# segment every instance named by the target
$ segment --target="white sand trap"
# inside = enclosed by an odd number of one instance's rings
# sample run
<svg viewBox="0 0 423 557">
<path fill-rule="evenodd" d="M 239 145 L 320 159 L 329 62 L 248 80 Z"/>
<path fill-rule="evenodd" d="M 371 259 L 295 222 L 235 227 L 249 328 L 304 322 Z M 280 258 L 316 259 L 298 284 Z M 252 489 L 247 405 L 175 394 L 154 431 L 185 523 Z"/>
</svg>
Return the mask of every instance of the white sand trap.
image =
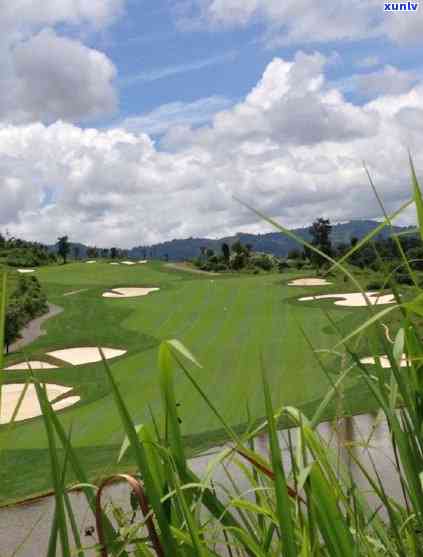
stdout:
<svg viewBox="0 0 423 557">
<path fill-rule="evenodd" d="M 123 261 L 122 264 L 129 265 L 135 265 L 136 263 L 132 261 Z"/>
<path fill-rule="evenodd" d="M 8 423 L 11 419 L 23 390 L 26 384 L 8 384 L 2 386 L 2 402 L 0 420 L 0 424 Z M 26 392 L 15 421 L 19 421 L 41 415 L 41 411 L 34 385 L 30 384 Z M 73 389 L 70 387 L 65 387 L 54 384 L 46 384 L 47 394 L 49 401 L 52 401 L 56 398 Z M 59 401 L 53 404 L 53 409 L 58 410 L 76 403 L 81 398 L 77 396 L 72 396 Z"/>
<path fill-rule="evenodd" d="M 391 366 L 388 357 L 385 355 L 381 355 L 380 358 L 380 362 L 382 367 L 385 368 L 390 368 Z M 364 364 L 370 364 L 375 365 L 377 360 L 373 357 L 367 357 L 361 359 L 360 362 Z M 405 355 L 406 354 L 403 354 L 399 363 L 400 367 L 406 367 L 407 365 L 407 359 Z"/>
<path fill-rule="evenodd" d="M 30 369 L 34 370 L 53 369 L 57 369 L 58 366 L 46 362 L 38 361 L 30 361 L 28 362 L 22 362 L 5 368 L 5 371 L 12 370 L 26 370 Z"/>
<path fill-rule="evenodd" d="M 157 288 L 142 288 L 131 287 L 127 288 L 115 288 L 110 291 L 104 292 L 102 296 L 108 298 L 126 298 L 144 296 L 161 289 Z"/>
<path fill-rule="evenodd" d="M 310 296 L 299 298 L 299 301 L 308 301 L 324 299 L 341 298 L 333 303 L 338 306 L 357 307 L 363 307 L 367 306 L 366 300 L 362 293 L 349 293 L 345 294 L 341 293 L 333 293 L 324 295 Z M 391 304 L 395 302 L 393 294 L 381 295 L 377 292 L 366 292 L 370 305 L 376 305 Z"/>
<path fill-rule="evenodd" d="M 96 260 L 90 260 L 85 262 L 88 264 L 91 264 L 96 263 Z"/>
<path fill-rule="evenodd" d="M 138 263 L 140 264 L 144 264 L 148 262 L 147 260 L 139 260 Z"/>
<path fill-rule="evenodd" d="M 111 262 L 110 265 L 120 265 L 120 263 L 116 262 Z"/>
<path fill-rule="evenodd" d="M 297 279 L 288 283 L 289 286 L 320 286 L 333 284 L 333 283 L 326 280 L 327 279 L 315 278 L 304 278 L 300 279 Z"/>
<path fill-rule="evenodd" d="M 78 396 L 72 396 L 65 398 L 53 404 L 53 407 L 56 411 L 67 407 L 77 403 L 80 399 L 80 397 Z"/>
<path fill-rule="evenodd" d="M 31 273 L 35 272 L 35 269 L 18 269 L 18 272 L 21 273 L 25 274 L 27 273 Z"/>
<path fill-rule="evenodd" d="M 101 354 L 97 347 L 80 347 L 76 348 L 73 348 L 58 350 L 47 353 L 50 356 L 71 364 L 74 365 L 80 365 L 98 362 L 102 360 Z M 106 359 L 111 359 L 122 355 L 126 353 L 126 350 L 122 350 L 102 347 L 103 352 Z"/>
</svg>

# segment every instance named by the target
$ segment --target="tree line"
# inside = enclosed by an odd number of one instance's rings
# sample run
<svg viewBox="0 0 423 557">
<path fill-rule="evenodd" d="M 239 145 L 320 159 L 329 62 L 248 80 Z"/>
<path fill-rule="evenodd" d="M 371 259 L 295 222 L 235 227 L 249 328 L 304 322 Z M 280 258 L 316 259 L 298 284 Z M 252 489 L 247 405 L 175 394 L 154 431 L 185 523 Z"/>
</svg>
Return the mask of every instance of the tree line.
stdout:
<svg viewBox="0 0 423 557">
<path fill-rule="evenodd" d="M 271 255 L 254 251 L 254 246 L 250 244 L 243 245 L 239 240 L 231 245 L 222 242 L 220 253 L 206 247 L 200 247 L 200 255 L 192 262 L 198 267 L 203 270 L 219 272 L 249 270 L 265 271 L 278 270 L 282 272 L 285 268 L 293 267 L 300 269 L 308 267 L 314 269 L 319 272 L 330 266 L 326 258 L 307 246 L 297 248 L 289 251 L 286 258 Z M 396 269 L 401 260 L 397 240 L 409 259 L 412 268 L 416 270 L 423 270 L 423 245 L 419 237 L 415 234 L 406 234 L 398 237 L 396 242 L 392 237 L 384 238 L 377 238 L 354 252 L 347 260 L 350 264 L 361 269 L 369 269 L 376 272 Z M 351 237 L 349 243 L 341 242 L 334 245 L 331 238 L 332 226 L 329 219 L 321 217 L 315 220 L 308 230 L 311 238 L 310 244 L 322 253 L 338 260 L 359 243 L 358 237 Z M 406 272 L 399 270 L 395 273 L 396 281 L 403 284 L 411 284 L 411 279 Z"/>
<path fill-rule="evenodd" d="M 56 256 L 50 252 L 48 246 L 38 242 L 32 242 L 9 236 L 0 233 L 0 260 L 12 267 L 34 267 L 43 265 L 47 265 L 56 261 Z"/>
</svg>

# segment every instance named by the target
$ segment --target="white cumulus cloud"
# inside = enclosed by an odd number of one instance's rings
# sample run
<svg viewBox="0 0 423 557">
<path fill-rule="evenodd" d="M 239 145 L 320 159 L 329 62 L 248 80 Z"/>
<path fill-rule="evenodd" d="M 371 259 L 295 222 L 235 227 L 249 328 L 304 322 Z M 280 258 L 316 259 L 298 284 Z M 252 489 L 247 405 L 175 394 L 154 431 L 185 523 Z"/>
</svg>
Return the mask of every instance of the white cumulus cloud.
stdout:
<svg viewBox="0 0 423 557">
<path fill-rule="evenodd" d="M 106 55 L 95 49 L 84 46 L 80 40 L 59 35 L 55 27 L 59 25 L 87 25 L 94 28 L 100 28 L 112 23 L 124 8 L 124 0 L 16 0 L 12 2 L 0 0 L 0 121 L 14 123 L 25 123 L 39 120 L 49 123 L 58 118 L 74 121 L 83 121 L 112 113 L 118 105 L 113 81 L 117 71 Z"/>
<path fill-rule="evenodd" d="M 158 145 L 140 129 L 129 131 L 122 128 L 107 130 L 84 129 L 61 120 L 53 124 L 9 125 L 0 128 L 0 189 L 11 201 L 0 210 L 0 230 L 7 228 L 16 235 L 52 243 L 59 234 L 69 234 L 72 239 L 102 246 L 118 245 L 129 246 L 179 237 L 232 233 L 243 229 L 254 231 L 265 229 L 260 219 L 233 200 L 235 194 L 290 226 L 306 224 L 319 216 L 327 216 L 334 220 L 379 216 L 380 212 L 367 183 L 361 161 L 366 161 L 388 210 L 394 210 L 409 197 L 407 146 L 414 152 L 417 171 L 423 169 L 423 157 L 420 153 L 423 131 L 417 124 L 423 113 L 423 83 L 419 82 L 405 93 L 383 94 L 362 106 L 346 101 L 341 92 L 325 80 L 325 58 L 319 54 L 309 55 L 299 52 L 292 60 L 274 59 L 267 67 L 258 83 L 241 102 L 216 114 L 210 123 L 193 129 L 188 123 L 174 124 Z"/>
<path fill-rule="evenodd" d="M 183 28 L 198 28 L 202 27 L 223 28 L 245 26 L 255 22 L 265 23 L 267 29 L 265 39 L 270 46 L 297 42 L 310 43 L 345 40 L 356 40 L 375 37 L 387 37 L 394 41 L 402 43 L 422 41 L 421 29 L 423 21 L 423 13 L 421 9 L 411 12 L 384 12 L 384 2 L 377 0 L 339 0 L 335 3 L 331 0 L 284 0 L 188 0 L 178 9 L 179 25 Z"/>
</svg>

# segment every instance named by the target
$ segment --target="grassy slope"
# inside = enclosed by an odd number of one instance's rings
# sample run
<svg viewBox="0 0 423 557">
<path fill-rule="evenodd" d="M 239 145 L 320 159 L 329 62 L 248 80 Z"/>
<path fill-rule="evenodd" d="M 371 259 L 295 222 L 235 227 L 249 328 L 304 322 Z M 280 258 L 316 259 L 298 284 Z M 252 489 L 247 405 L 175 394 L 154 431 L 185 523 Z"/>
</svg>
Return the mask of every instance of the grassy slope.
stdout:
<svg viewBox="0 0 423 557">
<path fill-rule="evenodd" d="M 259 359 L 261 353 L 273 391 L 275 404 L 307 405 L 311 410 L 327 390 L 328 382 L 297 326 L 300 322 L 316 347 L 331 347 L 336 340 L 319 305 L 294 303 L 292 299 L 318 289 L 286 287 L 287 275 L 277 275 L 208 277 L 169 270 L 159 264 L 129 267 L 103 264 L 87 265 L 83 263 L 42 269 L 36 273 L 48 291 L 50 301 L 65 308 L 65 312 L 50 321 L 47 326 L 48 334 L 34 342 L 27 350 L 29 356 L 40 357 L 46 350 L 71 346 L 96 345 L 127 348 L 128 354 L 110 363 L 136 423 L 148 420 L 148 405 L 158 414 L 159 402 L 156 374 L 157 346 L 160 340 L 175 337 L 183 341 L 205 366 L 194 372 L 201 385 L 232 424 L 245 423 L 247 399 L 254 417 L 263 416 Z M 73 423 L 73 441 L 93 473 L 110 470 L 117 447 L 122 441 L 122 430 L 107 385 L 101 363 L 38 373 L 45 380 L 73 386 L 82 399 L 79 404 L 60 413 L 66 427 Z M 16 425 L 7 450 L 1 454 L 0 499 L 5 500 L 49 488 L 49 474 L 39 473 L 46 465 L 45 439 L 41 419 L 34 419 Z M 187 441 L 194 445 L 216 442 L 219 425 L 182 376 L 178 384 L 178 397 L 181 403 L 180 412 Z M 124 286 L 160 286 L 161 291 L 144 298 L 113 300 L 100 297 L 105 288 Z M 363 310 L 339 309 L 326 302 L 334 318 L 347 326 L 363 317 Z M 368 407 L 369 398 L 355 387 L 352 411 Z M 12 382 L 24 380 L 24 372 L 8 372 L 6 380 Z M 64 292 L 88 287 L 88 291 L 63 298 Z M 18 464 L 22 474 L 12 477 L 7 473 Z M 8 364 L 17 361 L 18 356 L 8 358 Z M 345 291 L 344 284 L 337 288 Z"/>
</svg>

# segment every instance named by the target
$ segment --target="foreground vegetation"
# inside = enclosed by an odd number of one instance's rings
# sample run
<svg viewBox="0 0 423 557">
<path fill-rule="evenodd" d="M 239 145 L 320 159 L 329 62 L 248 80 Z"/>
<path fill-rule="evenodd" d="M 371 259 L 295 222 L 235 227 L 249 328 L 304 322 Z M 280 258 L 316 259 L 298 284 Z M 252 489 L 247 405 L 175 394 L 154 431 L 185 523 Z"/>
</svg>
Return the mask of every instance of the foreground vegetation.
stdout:
<svg viewBox="0 0 423 557">
<path fill-rule="evenodd" d="M 129 370 L 132 362 L 137 370 L 140 360 L 135 351 L 114 365 L 102 361 L 103 377 L 109 388 L 107 412 L 116 414 L 113 427 L 122 442 L 116 461 L 131 458 L 133 475 L 121 476 L 133 489 L 132 505 L 139 512 L 135 521 L 119 512 L 113 526 L 102 513 L 102 491 L 109 478 L 100 485 L 89 485 L 91 472 L 80 457 L 80 441 L 90 442 L 89 428 L 81 418 L 77 429 L 67 418 L 73 411 L 57 415 L 52 410 L 42 383 L 47 379 L 39 372 L 31 374 L 43 412 L 43 422 L 56 504 L 48 555 L 70 555 L 72 543 L 84 554 L 74 523 L 68 492 L 69 469 L 96 513 L 99 555 L 234 556 L 420 556 L 423 527 L 423 493 L 421 475 L 423 468 L 423 419 L 421 371 L 423 350 L 419 329 L 423 296 L 416 273 L 405 256 L 402 262 L 414 286 L 400 292 L 393 272 L 385 274 L 383 286 L 389 286 L 395 295 L 397 304 L 380 308 L 371 305 L 353 315 L 342 309 L 336 318 L 327 311 L 326 333 L 314 337 L 309 332 L 323 329 L 310 319 L 312 308 L 293 302 L 278 306 L 278 317 L 283 307 L 288 313 L 308 307 L 303 320 L 303 345 L 299 336 L 292 339 L 295 349 L 283 382 L 275 382 L 276 371 L 289 355 L 287 342 L 273 371 L 275 341 L 270 359 L 260 354 L 263 338 L 249 336 L 247 313 L 236 317 L 224 332 L 228 335 L 236 322 L 247 326 L 210 370 L 224 369 L 226 380 L 236 361 L 224 360 L 235 350 L 238 361 L 244 350 L 249 353 L 237 381 L 223 385 L 232 408 L 222 408 L 222 401 L 211 388 L 216 378 L 208 382 L 209 369 L 201 367 L 215 354 L 209 346 L 194 355 L 177 340 L 159 342 L 158 367 L 155 377 L 161 403 L 135 415 L 133 401 L 155 400 L 140 390 L 131 394 L 125 385 L 135 385 Z M 352 449 L 350 455 L 370 485 L 378 504 L 372 506 L 338 455 L 317 432 L 316 425 L 329 413 L 345 414 L 357 410 L 357 393 L 364 388 L 366 403 L 381 409 L 386 419 L 397 459 L 396 467 L 403 489 L 403 501 L 391 500 L 377 470 L 363 466 Z M 217 423 L 229 443 L 209 465 L 208 473 L 202 479 L 194 474 L 187 459 L 187 437 L 200 423 Z M 306 362 L 300 361 L 308 344 L 312 344 L 313 382 L 305 375 L 297 385 L 297 393 L 316 384 L 323 390 L 307 411 L 285 403 L 279 390 L 293 388 Z M 248 492 L 241 492 L 231 478 L 221 487 L 210 481 L 217 465 L 235 459 L 248 484 Z M 363 286 L 345 263 L 360 247 L 360 242 L 338 262 L 313 245 L 306 246 L 344 274 L 351 288 L 364 292 Z M 289 451 L 290 467 L 283 465 L 276 429 L 282 424 L 298 427 L 296 448 Z M 186 303 L 179 291 L 168 306 L 173 309 L 165 318 L 154 307 L 163 336 L 169 336 L 169 323 L 179 311 L 175 302 Z M 222 311 L 211 294 L 188 320 L 204 319 L 213 310 Z M 423 241 L 423 202 L 413 170 L 414 199 L 419 219 L 419 233 Z M 129 300 L 123 323 L 127 331 L 136 330 L 140 321 Z M 39 419 L 30 423 L 11 426 L 20 443 L 27 432 L 37 432 Z M 270 440 L 268 458 L 255 449 L 255 438 L 265 430 Z M 232 284 L 232 278 L 220 278 L 221 293 L 226 283 L 236 285 L 237 293 L 260 278 L 243 278 Z M 176 273 L 168 282 L 162 281 L 163 290 L 178 290 L 186 281 Z M 366 366 L 360 362 L 364 348 L 376 358 L 376 366 Z M 252 309 L 263 329 L 265 321 L 260 319 L 264 299 L 255 300 Z M 268 312 L 276 303 L 276 294 L 270 294 L 264 306 Z M 244 368 L 255 355 L 259 362 L 257 370 Z M 378 358 L 383 352 L 389 358 L 390 368 L 384 368 Z M 255 392 L 241 390 L 246 381 L 254 381 Z M 185 322 L 178 335 L 188 344 Z M 190 281 L 197 286 L 211 280 L 199 277 Z M 206 336 L 200 328 L 198 346 L 204 346 Z M 206 293 L 200 285 L 196 306 Z M 225 302 L 230 304 L 233 291 L 226 293 Z M 155 359 L 158 342 L 150 348 Z M 236 428 L 243 413 L 244 427 Z M 127 366 L 127 384 L 121 366 Z M 240 350 L 242 336 L 249 338 Z M 292 331 L 285 322 L 284 335 Z M 391 225 L 388 217 L 380 227 Z M 401 368 L 404 353 L 408 364 Z M 89 283 L 87 275 L 79 279 Z M 69 531 L 66 515 L 71 519 Z"/>
</svg>

